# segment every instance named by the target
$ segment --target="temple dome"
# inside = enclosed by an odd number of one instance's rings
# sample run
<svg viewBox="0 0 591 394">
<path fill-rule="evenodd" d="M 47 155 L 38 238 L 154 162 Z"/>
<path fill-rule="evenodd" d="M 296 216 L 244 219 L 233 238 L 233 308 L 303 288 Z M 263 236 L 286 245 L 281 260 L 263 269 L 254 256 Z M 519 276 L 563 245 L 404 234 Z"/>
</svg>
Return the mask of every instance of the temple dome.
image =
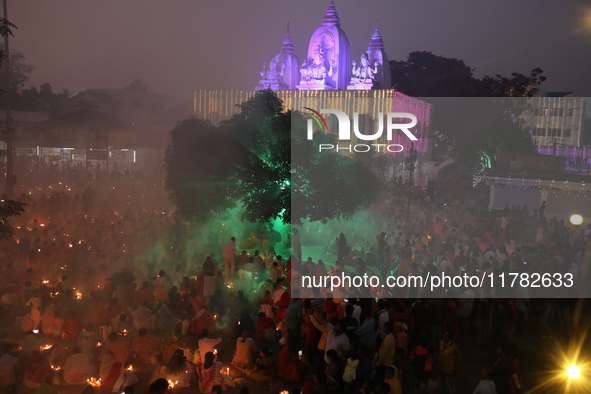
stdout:
<svg viewBox="0 0 591 394">
<path fill-rule="evenodd" d="M 299 81 L 300 71 L 300 63 L 295 53 L 294 46 L 291 39 L 288 27 L 288 31 L 283 41 L 280 52 L 269 62 L 269 65 L 263 65 L 263 69 L 260 74 L 262 78 L 259 83 L 254 90 L 262 90 L 266 89 L 279 90 L 295 90 L 296 86 Z"/>
<path fill-rule="evenodd" d="M 313 34 L 310 40 L 306 61 L 306 68 L 310 69 L 312 65 L 320 68 L 324 67 L 326 75 L 322 87 L 320 83 L 312 84 L 304 84 L 304 79 L 305 69 L 302 70 L 302 80 L 298 86 L 298 89 L 316 89 L 321 90 L 346 89 L 350 79 L 350 47 L 348 37 L 341 28 L 340 20 L 334 4 L 330 4 L 325 14 L 322 24 Z"/>
<path fill-rule="evenodd" d="M 379 29 L 377 26 L 370 40 L 367 51 L 370 64 L 378 63 L 378 72 L 375 77 L 376 83 L 378 89 L 391 89 L 391 74 L 389 62 L 387 55 L 385 51 L 383 41 Z"/>
</svg>

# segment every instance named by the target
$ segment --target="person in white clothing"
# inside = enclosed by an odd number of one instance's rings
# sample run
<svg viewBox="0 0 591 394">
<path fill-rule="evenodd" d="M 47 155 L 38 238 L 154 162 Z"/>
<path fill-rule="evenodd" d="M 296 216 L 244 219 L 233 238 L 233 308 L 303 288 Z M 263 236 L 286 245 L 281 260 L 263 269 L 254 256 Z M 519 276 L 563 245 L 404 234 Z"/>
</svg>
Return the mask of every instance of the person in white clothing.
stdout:
<svg viewBox="0 0 591 394">
<path fill-rule="evenodd" d="M 495 383 L 491 380 L 490 371 L 488 368 L 483 368 L 480 373 L 481 379 L 478 384 L 473 393 L 474 394 L 496 394 L 496 388 Z"/>
<path fill-rule="evenodd" d="M 224 268 L 224 276 L 228 277 L 234 274 L 235 270 L 235 262 L 236 248 L 235 244 L 236 238 L 233 236 L 230 240 L 224 243 L 222 251 L 223 252 Z"/>
</svg>

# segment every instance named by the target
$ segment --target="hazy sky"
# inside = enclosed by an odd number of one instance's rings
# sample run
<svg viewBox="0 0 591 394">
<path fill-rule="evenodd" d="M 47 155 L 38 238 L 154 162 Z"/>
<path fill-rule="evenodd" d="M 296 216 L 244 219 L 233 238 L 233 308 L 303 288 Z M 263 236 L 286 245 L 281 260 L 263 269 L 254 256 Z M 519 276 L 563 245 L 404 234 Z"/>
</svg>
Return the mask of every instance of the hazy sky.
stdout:
<svg viewBox="0 0 591 394">
<path fill-rule="evenodd" d="M 10 47 L 21 51 L 35 68 L 29 84 L 37 86 L 48 81 L 56 92 L 66 88 L 75 93 L 91 88 L 120 88 L 136 78 L 142 78 L 152 91 L 170 94 L 178 101 L 191 100 L 195 89 L 252 89 L 257 84 L 262 63 L 267 62 L 279 51 L 289 21 L 297 56 L 302 60 L 312 33 L 320 25 L 329 1 L 290 0 L 8 0 L 9 20 L 18 26 Z M 542 91 L 575 91 L 578 96 L 591 97 L 591 1 L 561 0 L 396 0 L 335 0 L 342 26 L 349 38 L 353 60 L 366 50 L 377 16 L 381 16 L 380 28 L 389 58 L 394 61 L 406 58 L 409 52 L 423 50 L 447 57 L 459 58 L 475 69 L 475 76 L 529 72 L 534 67 L 541 67 L 549 80 L 542 85 Z"/>
</svg>

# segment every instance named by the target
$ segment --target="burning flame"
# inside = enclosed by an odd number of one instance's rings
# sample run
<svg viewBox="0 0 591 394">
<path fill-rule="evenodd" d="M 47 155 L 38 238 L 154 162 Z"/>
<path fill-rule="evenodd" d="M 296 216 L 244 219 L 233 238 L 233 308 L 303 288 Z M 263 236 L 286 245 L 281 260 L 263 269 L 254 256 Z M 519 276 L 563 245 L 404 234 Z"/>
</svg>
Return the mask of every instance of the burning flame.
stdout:
<svg viewBox="0 0 591 394">
<path fill-rule="evenodd" d="M 125 370 L 132 372 L 133 370 L 133 365 L 129 365 L 129 367 Z"/>
<path fill-rule="evenodd" d="M 92 377 L 88 379 L 87 378 L 87 383 L 93 387 L 100 387 L 102 383 L 100 377 L 99 379 Z"/>
<path fill-rule="evenodd" d="M 40 351 L 48 350 L 52 348 L 52 345 L 51 344 L 48 344 L 44 345 L 40 347 Z"/>
<path fill-rule="evenodd" d="M 174 382 L 170 380 L 168 380 L 169 387 L 170 389 L 174 389 L 174 388 L 176 385 L 177 383 L 178 385 L 178 381 Z"/>
</svg>

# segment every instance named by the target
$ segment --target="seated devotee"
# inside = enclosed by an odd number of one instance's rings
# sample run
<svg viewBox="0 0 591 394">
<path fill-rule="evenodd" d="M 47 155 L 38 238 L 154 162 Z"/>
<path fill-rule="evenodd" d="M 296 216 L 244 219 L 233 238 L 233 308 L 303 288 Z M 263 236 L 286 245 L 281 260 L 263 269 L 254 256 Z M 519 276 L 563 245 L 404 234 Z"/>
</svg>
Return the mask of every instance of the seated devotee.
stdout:
<svg viewBox="0 0 591 394">
<path fill-rule="evenodd" d="M 64 383 L 74 385 L 87 383 L 87 379 L 93 376 L 95 369 L 91 360 L 86 354 L 82 353 L 79 346 L 74 346 L 71 357 L 70 355 L 63 366 L 63 377 Z"/>
<path fill-rule="evenodd" d="M 196 363 L 197 359 L 195 357 L 194 363 L 197 364 L 200 362 L 203 362 L 203 356 L 201 356 L 210 352 L 215 355 L 215 346 L 222 342 L 222 337 L 214 338 L 209 338 L 210 332 L 208 329 L 203 329 L 201 333 L 201 337 L 198 342 L 198 346 L 199 354 L 201 357 L 201 361 L 197 362 Z M 196 354 L 197 357 L 197 351 Z"/>
<path fill-rule="evenodd" d="M 290 349 L 288 344 L 282 346 L 276 365 L 276 374 L 282 381 L 289 382 L 300 382 L 303 378 L 304 369 L 305 367 L 303 363 L 299 358 L 299 354 L 293 350 Z M 285 343 L 289 343 L 289 337 L 285 338 Z"/>
<path fill-rule="evenodd" d="M 115 319 L 122 313 L 123 313 L 123 308 L 116 298 L 110 298 L 109 302 L 105 308 L 105 317 L 106 321 L 110 323 L 111 322 Z"/>
<path fill-rule="evenodd" d="M 252 258 L 251 256 L 243 266 L 244 271 L 253 273 L 256 272 L 257 268 L 256 264 L 255 264 L 253 256 Z"/>
<path fill-rule="evenodd" d="M 17 356 L 16 358 L 17 346 L 8 342 L 3 342 L 0 350 L 0 372 L 0 386 L 8 387 L 12 387 L 13 391 L 17 388 L 12 385 L 15 385 L 22 372 L 22 367 Z"/>
<path fill-rule="evenodd" d="M 273 312 L 273 306 L 274 302 L 271 296 L 271 292 L 269 290 L 265 290 L 264 292 L 264 296 L 259 301 L 259 308 L 258 312 L 260 313 L 264 313 L 267 317 L 272 318 L 274 317 Z"/>
<path fill-rule="evenodd" d="M 398 371 L 397 366 L 391 365 L 386 368 L 385 382 L 390 386 L 390 394 L 402 394 L 401 384 L 398 378 Z"/>
<path fill-rule="evenodd" d="M 106 352 L 102 357 L 99 369 L 99 377 L 101 380 L 101 389 L 105 392 L 123 392 L 126 388 L 135 386 L 138 382 L 137 376 L 132 372 L 124 369 L 124 363 L 117 361 L 112 352 Z"/>
<path fill-rule="evenodd" d="M 163 378 L 160 378 L 151 383 L 149 387 L 144 393 L 145 394 L 164 394 L 168 392 L 169 390 L 169 384 L 167 380 Z"/>
<path fill-rule="evenodd" d="M 166 303 L 161 302 L 155 316 L 155 328 L 164 332 L 171 332 L 175 330 L 176 326 L 176 320 L 173 314 L 168 307 Z"/>
<path fill-rule="evenodd" d="M 258 316 L 255 336 L 254 338 L 255 342 L 259 343 L 272 342 L 276 340 L 276 325 L 274 320 L 266 315 L 264 312 L 260 312 Z"/>
<path fill-rule="evenodd" d="M 83 353 L 93 358 L 97 349 L 97 344 L 101 339 L 92 323 L 87 323 L 81 333 L 78 337 L 77 343 Z"/>
<path fill-rule="evenodd" d="M 243 366 L 249 364 L 251 364 L 253 360 L 253 356 L 256 351 L 256 347 L 253 339 L 249 337 L 248 331 L 243 331 L 241 337 L 236 340 L 236 346 L 232 360 L 232 364 L 237 364 Z"/>
<path fill-rule="evenodd" d="M 279 270 L 278 263 L 276 262 L 274 262 L 270 270 L 269 271 L 269 277 L 273 279 L 277 279 L 281 277 L 283 274 L 283 272 L 280 268 Z"/>
<path fill-rule="evenodd" d="M 115 358 L 118 362 L 125 363 L 129 357 L 130 353 L 130 343 L 127 337 L 120 335 L 115 331 L 114 331 L 109 334 L 103 346 L 101 357 L 101 360 L 105 353 L 111 353 Z"/>
<path fill-rule="evenodd" d="M 52 381 L 54 372 L 49 361 L 39 350 L 34 350 L 26 367 L 24 383 L 27 388 L 35 389 L 45 382 Z"/>
<path fill-rule="evenodd" d="M 239 317 L 237 329 L 236 333 L 240 335 L 245 331 L 249 332 L 249 337 L 254 337 L 256 330 L 256 325 L 253 318 L 249 314 L 247 309 L 243 309 Z"/>
<path fill-rule="evenodd" d="M 236 367 L 240 370 L 250 379 L 260 382 L 266 382 L 274 378 L 276 371 L 275 372 L 276 363 L 269 348 L 265 345 L 260 352 L 259 356 L 255 362 L 254 368 L 246 368 Z"/>
<path fill-rule="evenodd" d="M 220 385 L 224 391 L 226 387 L 225 378 L 223 374 L 223 364 L 215 359 L 213 352 L 206 352 L 203 358 L 204 359 L 203 364 L 198 365 L 197 370 L 199 377 L 198 385 L 199 389 L 202 393 L 212 393 L 213 386 Z"/>
<path fill-rule="evenodd" d="M 62 339 L 74 339 L 79 336 L 83 329 L 83 323 L 79 318 L 79 314 L 74 310 L 70 310 L 67 317 L 64 321 L 63 329 L 62 334 Z"/>
<path fill-rule="evenodd" d="M 146 364 L 151 363 L 151 358 L 157 351 L 158 347 L 154 340 L 147 337 L 147 331 L 145 328 L 141 328 L 136 336 L 132 339 L 132 349 L 135 354 L 135 360 L 141 363 Z"/>
<path fill-rule="evenodd" d="M 216 322 L 213 316 L 209 312 L 205 306 L 202 306 L 200 310 L 191 321 L 189 326 L 189 330 L 192 334 L 196 335 L 200 335 L 204 329 L 210 330 L 214 330 L 216 327 Z"/>
<path fill-rule="evenodd" d="M 116 318 L 114 320 L 111 325 L 113 331 L 130 333 L 134 330 L 134 326 L 127 314 L 123 313 Z"/>
<path fill-rule="evenodd" d="M 274 309 L 276 318 L 280 320 L 283 320 L 285 316 L 285 313 L 291 301 L 291 296 L 290 292 L 287 291 L 283 293 L 282 294 L 280 298 L 275 304 Z"/>
<path fill-rule="evenodd" d="M 136 297 L 140 303 L 144 303 L 147 307 L 153 307 L 156 300 L 155 299 L 154 292 L 152 288 L 150 287 L 150 283 L 146 281 L 144 281 L 142 287 L 136 291 Z"/>
<path fill-rule="evenodd" d="M 106 322 L 106 310 L 105 305 L 100 295 L 96 295 L 92 299 L 87 308 L 90 322 L 98 326 Z"/>
<path fill-rule="evenodd" d="M 186 360 L 183 349 L 177 349 L 174 354 L 166 365 L 162 367 L 160 375 L 170 381 L 175 383 L 175 388 L 185 388 L 190 386 L 194 373 L 190 363 Z"/>
<path fill-rule="evenodd" d="M 147 329 L 151 329 L 154 325 L 154 316 L 151 310 L 147 308 L 144 302 L 141 302 L 137 309 L 133 313 L 133 322 L 135 330 L 139 330 L 143 328 Z"/>
</svg>

